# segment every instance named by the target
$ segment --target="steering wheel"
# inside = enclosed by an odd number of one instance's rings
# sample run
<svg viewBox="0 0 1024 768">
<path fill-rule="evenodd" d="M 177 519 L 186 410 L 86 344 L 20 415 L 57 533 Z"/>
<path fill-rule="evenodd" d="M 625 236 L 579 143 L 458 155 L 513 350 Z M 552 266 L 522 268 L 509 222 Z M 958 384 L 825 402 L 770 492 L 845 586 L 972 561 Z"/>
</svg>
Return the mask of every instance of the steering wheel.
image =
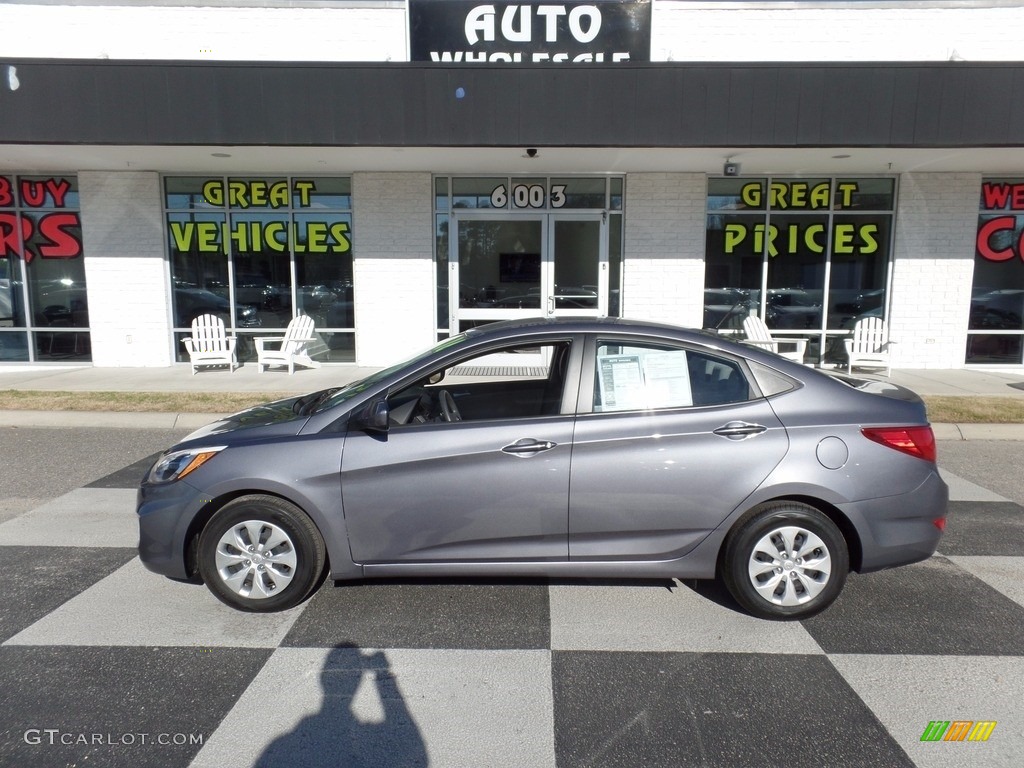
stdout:
<svg viewBox="0 0 1024 768">
<path fill-rule="evenodd" d="M 438 391 L 438 400 L 442 417 L 445 422 L 455 422 L 463 420 L 451 394 L 446 390 L 443 389 Z"/>
</svg>

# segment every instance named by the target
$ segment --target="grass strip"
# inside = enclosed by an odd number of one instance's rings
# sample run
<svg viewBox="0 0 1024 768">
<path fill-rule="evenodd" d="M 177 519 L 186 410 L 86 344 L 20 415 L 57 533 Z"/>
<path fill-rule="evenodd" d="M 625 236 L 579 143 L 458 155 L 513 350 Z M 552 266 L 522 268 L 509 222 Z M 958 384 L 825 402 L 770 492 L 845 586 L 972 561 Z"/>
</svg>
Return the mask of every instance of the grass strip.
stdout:
<svg viewBox="0 0 1024 768">
<path fill-rule="evenodd" d="M 293 393 L 255 392 L 250 393 L 238 392 L 225 393 L 213 392 L 97 392 L 0 390 L 0 410 L 92 411 L 121 412 L 219 413 L 224 414 L 236 412 L 252 406 L 295 395 Z"/>
</svg>

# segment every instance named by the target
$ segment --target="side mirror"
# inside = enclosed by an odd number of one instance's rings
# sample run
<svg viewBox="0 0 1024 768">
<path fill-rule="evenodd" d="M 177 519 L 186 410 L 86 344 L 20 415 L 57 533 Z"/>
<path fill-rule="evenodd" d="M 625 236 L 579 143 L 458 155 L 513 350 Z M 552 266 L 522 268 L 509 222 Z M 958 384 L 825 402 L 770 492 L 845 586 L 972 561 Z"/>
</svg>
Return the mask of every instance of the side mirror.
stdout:
<svg viewBox="0 0 1024 768">
<path fill-rule="evenodd" d="M 386 400 L 380 399 L 370 403 L 362 409 L 357 415 L 355 421 L 355 426 L 367 432 L 387 433 L 389 429 L 389 407 Z"/>
</svg>

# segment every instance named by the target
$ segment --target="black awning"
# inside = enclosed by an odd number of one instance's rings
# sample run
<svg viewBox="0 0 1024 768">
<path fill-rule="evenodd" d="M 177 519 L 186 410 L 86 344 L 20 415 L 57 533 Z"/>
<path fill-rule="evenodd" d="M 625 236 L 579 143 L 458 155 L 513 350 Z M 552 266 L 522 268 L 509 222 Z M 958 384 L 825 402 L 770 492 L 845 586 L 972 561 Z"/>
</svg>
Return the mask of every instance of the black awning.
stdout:
<svg viewBox="0 0 1024 768">
<path fill-rule="evenodd" d="M 0 66 L 15 66 L 19 88 L 12 91 L 0 77 L 0 144 L 336 146 L 799 147 L 991 147 L 1024 145 L 1024 63 L 702 64 L 666 63 L 523 66 L 495 65 L 87 61 L 3 59 Z"/>
</svg>

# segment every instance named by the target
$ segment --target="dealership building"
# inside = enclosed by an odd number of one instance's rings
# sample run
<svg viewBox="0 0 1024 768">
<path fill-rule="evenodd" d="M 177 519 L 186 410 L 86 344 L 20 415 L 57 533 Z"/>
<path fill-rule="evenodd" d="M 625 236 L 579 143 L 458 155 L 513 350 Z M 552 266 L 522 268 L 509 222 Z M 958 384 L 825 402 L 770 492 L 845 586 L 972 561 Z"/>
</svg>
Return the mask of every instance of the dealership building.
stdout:
<svg viewBox="0 0 1024 768">
<path fill-rule="evenodd" d="M 16 0 L 0 6 L 0 365 L 170 366 L 188 359 L 182 342 L 197 314 L 218 314 L 237 337 L 242 360 L 254 359 L 254 337 L 278 334 L 300 313 L 314 318 L 322 363 L 384 366 L 463 329 L 507 318 L 626 316 L 740 334 L 744 316 L 756 312 L 779 337 L 807 338 L 807 365 L 844 363 L 843 342 L 859 317 L 882 317 L 888 325 L 895 368 L 1023 367 L 1024 363 L 1024 64 L 1015 60 L 1024 32 L 1024 3 L 1019 0 L 605 0 L 489 3 L 470 0 L 156 0 L 152 2 Z"/>
</svg>

